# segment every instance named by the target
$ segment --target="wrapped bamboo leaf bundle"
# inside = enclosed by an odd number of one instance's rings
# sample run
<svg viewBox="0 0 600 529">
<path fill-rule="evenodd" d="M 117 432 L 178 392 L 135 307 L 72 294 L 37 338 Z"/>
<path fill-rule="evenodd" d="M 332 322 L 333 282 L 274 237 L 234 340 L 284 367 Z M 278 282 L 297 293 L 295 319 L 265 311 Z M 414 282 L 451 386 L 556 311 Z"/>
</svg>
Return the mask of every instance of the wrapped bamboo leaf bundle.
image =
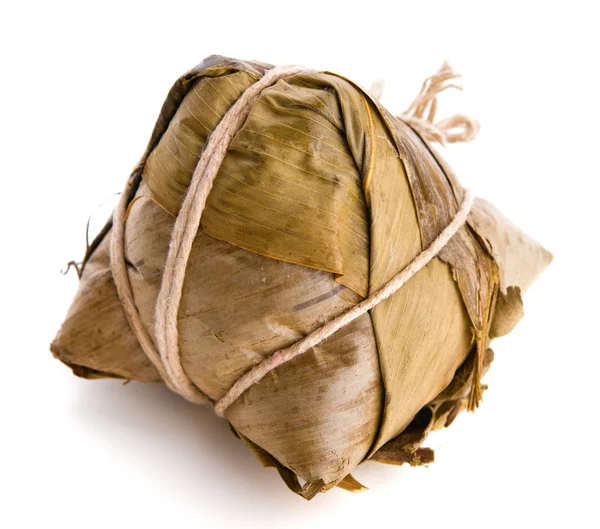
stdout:
<svg viewBox="0 0 600 529">
<path fill-rule="evenodd" d="M 50 350 L 78 375 L 87 378 L 109 377 L 166 384 L 189 401 L 212 405 L 265 466 L 274 466 L 290 489 L 308 499 L 335 486 L 355 491 L 363 488 L 350 473 L 363 460 L 416 465 L 432 462 L 434 452 L 421 446 L 429 430 L 449 425 L 462 408 L 475 409 L 482 396 L 480 380 L 493 359 L 489 341 L 510 331 L 522 316 L 521 295 L 552 259 L 550 254 L 483 200 L 472 199 L 430 143 L 471 140 L 477 133 L 477 123 L 461 115 L 435 122 L 438 94 L 455 75 L 447 65 L 426 81 L 420 94 L 405 114 L 395 118 L 368 92 L 339 75 L 212 56 L 180 78 L 169 92 L 144 155 L 130 177 L 114 215 L 88 249 L 80 268 L 80 288 Z"/>
</svg>

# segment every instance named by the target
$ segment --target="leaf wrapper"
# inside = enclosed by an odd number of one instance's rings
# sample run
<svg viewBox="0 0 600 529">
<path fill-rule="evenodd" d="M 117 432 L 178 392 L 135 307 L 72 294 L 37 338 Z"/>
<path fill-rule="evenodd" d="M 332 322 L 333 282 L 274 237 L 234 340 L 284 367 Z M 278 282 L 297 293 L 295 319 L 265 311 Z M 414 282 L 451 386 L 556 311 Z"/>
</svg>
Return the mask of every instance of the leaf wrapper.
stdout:
<svg viewBox="0 0 600 529">
<path fill-rule="evenodd" d="M 408 264 L 450 221 L 462 200 L 463 190 L 441 157 L 407 125 L 391 115 L 358 86 L 340 76 L 327 72 L 290 76 L 264 91 L 231 145 L 209 197 L 189 261 L 178 319 L 181 361 L 192 382 L 213 399 L 221 398 L 238 377 L 271 353 L 289 345 L 366 297 Z M 424 464 L 433 460 L 433 452 L 419 446 L 431 428 L 447 426 L 464 406 L 474 371 L 487 369 L 491 360 L 490 339 L 508 333 L 522 316 L 521 295 L 552 257 L 485 201 L 477 201 L 467 224 L 431 262 L 394 295 L 311 350 L 276 369 L 242 395 L 225 414 L 235 431 L 265 466 L 274 466 L 290 489 L 308 499 L 337 485 L 353 492 L 364 489 L 349 473 L 368 458 L 395 464 Z M 169 93 L 139 167 L 143 176 L 126 222 L 125 254 L 136 304 L 150 333 L 153 328 L 154 310 L 174 221 L 207 137 L 240 94 L 263 74 L 268 65 L 212 56 L 178 80 Z M 108 376 L 151 382 L 161 382 L 128 327 L 110 274 L 108 254 L 109 223 L 86 256 L 79 291 L 51 348 L 76 374 L 89 378 Z"/>
</svg>

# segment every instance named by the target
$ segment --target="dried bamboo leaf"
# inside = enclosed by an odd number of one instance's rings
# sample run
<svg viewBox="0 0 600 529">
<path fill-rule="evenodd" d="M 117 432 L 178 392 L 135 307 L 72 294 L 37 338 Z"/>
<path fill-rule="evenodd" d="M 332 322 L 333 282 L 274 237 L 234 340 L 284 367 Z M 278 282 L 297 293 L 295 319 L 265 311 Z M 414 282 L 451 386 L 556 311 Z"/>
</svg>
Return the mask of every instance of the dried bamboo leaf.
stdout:
<svg viewBox="0 0 600 529">
<path fill-rule="evenodd" d="M 51 349 L 54 355 L 72 368 L 76 375 L 86 378 L 117 378 L 134 379 L 144 382 L 162 382 L 156 370 L 144 353 L 130 328 L 120 303 L 109 266 L 108 245 L 108 238 L 104 238 L 99 244 L 87 262 L 78 290 L 60 330 L 51 345 Z"/>
<path fill-rule="evenodd" d="M 254 106 L 244 126 L 232 142 L 202 217 L 201 230 L 209 235 L 261 255 L 334 273 L 340 276 L 340 282 L 366 297 L 368 285 L 368 214 L 359 173 L 345 138 L 338 102 L 334 94 L 319 90 L 322 81 L 316 76 L 295 76 L 292 81 L 278 83 L 264 92 Z M 252 81 L 251 75 L 242 72 L 217 78 L 201 78 L 186 95 L 161 140 L 149 157 L 144 169 L 143 177 L 157 201 L 172 213 L 176 214 L 207 136 L 235 100 Z"/>
<path fill-rule="evenodd" d="M 184 367 L 194 382 L 213 398 L 219 398 L 243 372 L 269 353 L 290 344 L 331 317 L 352 306 L 360 299 L 352 290 L 335 283 L 332 274 L 270 259 L 242 249 L 200 233 L 196 239 L 187 271 L 188 282 L 180 308 L 180 351 Z M 262 447 L 308 482 L 315 482 L 322 478 L 328 483 L 335 483 L 364 458 L 372 443 L 378 427 L 381 396 L 376 347 L 370 320 L 366 315 L 302 356 L 274 371 L 258 385 L 251 388 L 230 408 L 227 416 L 238 432 Z M 135 265 L 130 270 L 130 279 L 143 321 L 151 328 L 154 308 L 174 219 L 150 201 L 140 201 L 131 209 L 126 236 L 127 259 Z M 147 194 L 143 184 L 137 194 Z M 331 406 L 340 410 L 331 414 Z"/>
<path fill-rule="evenodd" d="M 391 440 L 387 442 L 375 452 L 370 458 L 371 460 L 387 464 L 400 465 L 407 463 L 411 466 L 419 466 L 434 462 L 434 452 L 429 448 L 421 448 L 422 443 L 434 424 L 435 416 L 431 407 L 424 407 L 403 432 Z"/>
<path fill-rule="evenodd" d="M 500 270 L 500 289 L 506 294 L 508 287 L 518 287 L 522 292 L 526 292 L 535 280 L 552 260 L 552 254 L 516 226 L 490 203 L 481 199 L 476 199 L 472 212 L 469 218 L 469 223 L 477 233 L 497 264 Z"/>
<path fill-rule="evenodd" d="M 506 293 L 500 291 L 498 297 L 495 310 L 495 314 L 490 331 L 490 337 L 495 338 L 503 336 L 507 334 L 511 331 L 524 315 L 522 298 L 520 289 L 517 285 L 516 287 L 511 286 L 507 288 Z"/>
<path fill-rule="evenodd" d="M 280 464 L 274 457 L 254 443 L 246 437 L 240 434 L 232 427 L 234 432 L 246 445 L 265 468 L 275 468 L 286 485 L 291 491 L 297 494 L 302 494 L 302 486 L 301 486 L 297 476 L 294 472 Z"/>
<path fill-rule="evenodd" d="M 337 484 L 337 488 L 338 487 L 343 489 L 354 493 L 361 492 L 368 490 L 368 488 L 363 485 L 359 482 L 349 473 L 344 479 Z"/>
<path fill-rule="evenodd" d="M 472 383 L 473 373 L 473 365 L 476 360 L 477 354 L 476 346 L 473 349 L 467 358 L 456 372 L 451 382 L 436 398 L 432 400 L 430 404 L 434 406 L 439 405 L 447 401 L 452 401 L 467 397 Z M 494 353 L 492 349 L 488 348 L 485 352 L 483 359 L 482 376 L 486 374 L 489 369 L 494 358 Z"/>
</svg>

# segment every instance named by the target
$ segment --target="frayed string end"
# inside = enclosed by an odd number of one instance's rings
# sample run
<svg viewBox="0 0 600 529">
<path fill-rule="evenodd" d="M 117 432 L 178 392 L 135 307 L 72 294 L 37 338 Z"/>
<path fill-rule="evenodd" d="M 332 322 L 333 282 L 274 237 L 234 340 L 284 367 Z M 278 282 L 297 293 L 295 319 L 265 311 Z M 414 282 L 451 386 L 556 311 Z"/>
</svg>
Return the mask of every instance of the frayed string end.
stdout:
<svg viewBox="0 0 600 529">
<path fill-rule="evenodd" d="M 398 117 L 410 125 L 426 140 L 443 144 L 472 141 L 477 136 L 480 129 L 479 123 L 474 119 L 465 115 L 459 114 L 450 117 L 435 121 L 438 108 L 438 95 L 445 90 L 451 88 L 462 90 L 462 86 L 449 82 L 461 76 L 448 65 L 445 61 L 440 69 L 434 74 L 426 79 L 423 84 L 420 92 L 410 106 Z"/>
</svg>

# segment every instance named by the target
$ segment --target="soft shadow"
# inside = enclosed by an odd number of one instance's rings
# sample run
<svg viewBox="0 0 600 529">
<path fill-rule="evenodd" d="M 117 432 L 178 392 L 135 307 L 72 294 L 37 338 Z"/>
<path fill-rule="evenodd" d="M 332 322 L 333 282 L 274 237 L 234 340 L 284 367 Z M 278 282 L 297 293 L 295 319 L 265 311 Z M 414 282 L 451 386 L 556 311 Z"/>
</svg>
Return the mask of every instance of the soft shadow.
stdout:
<svg viewBox="0 0 600 529">
<path fill-rule="evenodd" d="M 328 509 L 344 502 L 343 496 L 333 491 L 325 495 L 320 495 L 309 503 L 289 491 L 283 483 L 274 469 L 264 469 L 242 442 L 233 435 L 226 421 L 216 416 L 212 410 L 186 402 L 163 386 L 133 382 L 126 384 L 110 380 L 98 380 L 76 385 L 81 389 L 74 397 L 73 414 L 104 441 L 122 453 L 138 467 L 151 466 L 150 477 L 173 485 L 173 494 L 189 496 L 189 502 L 202 502 L 205 509 L 206 502 L 215 500 L 215 509 L 222 510 L 225 505 L 236 506 L 229 514 L 242 522 L 251 513 L 254 518 L 276 520 L 284 527 L 289 519 L 298 522 L 298 514 L 314 514 L 316 503 Z"/>
</svg>

